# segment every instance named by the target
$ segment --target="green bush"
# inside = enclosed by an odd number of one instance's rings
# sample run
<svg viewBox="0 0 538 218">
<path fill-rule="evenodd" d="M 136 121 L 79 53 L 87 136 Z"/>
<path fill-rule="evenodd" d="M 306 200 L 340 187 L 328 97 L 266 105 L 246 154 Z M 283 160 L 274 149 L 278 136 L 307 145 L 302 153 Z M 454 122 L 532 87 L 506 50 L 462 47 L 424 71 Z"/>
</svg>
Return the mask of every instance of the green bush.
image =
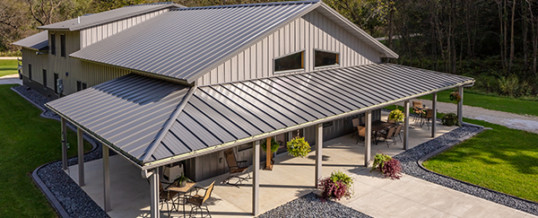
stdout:
<svg viewBox="0 0 538 218">
<path fill-rule="evenodd" d="M 448 126 L 458 125 L 458 118 L 456 114 L 454 113 L 446 113 L 442 118 L 442 124 Z"/>
<path fill-rule="evenodd" d="M 405 116 L 403 112 L 402 111 L 398 109 L 396 109 L 392 110 L 389 114 L 389 120 L 392 120 L 398 122 L 403 122 Z"/>
<path fill-rule="evenodd" d="M 382 172 L 382 171 L 384 164 L 392 159 L 393 158 L 388 155 L 386 155 L 381 153 L 377 153 L 374 158 L 374 160 L 373 165 L 371 171 L 378 169 Z"/>
<path fill-rule="evenodd" d="M 273 153 L 277 151 L 280 146 L 278 142 L 272 138 L 271 139 L 271 152 Z M 261 145 L 261 149 L 265 152 L 267 148 L 266 145 L 266 140 L 263 140 L 262 144 Z"/>
<path fill-rule="evenodd" d="M 298 157 L 306 157 L 311 150 L 311 148 L 309 144 L 305 139 L 304 141 L 304 137 L 297 137 L 295 138 L 294 138 L 288 142 L 287 143 L 287 148 L 288 152 L 291 156 Z"/>
<path fill-rule="evenodd" d="M 343 183 L 349 187 L 350 187 L 352 183 L 353 185 L 353 181 L 351 177 L 344 173 L 338 170 L 333 172 L 332 171 L 330 178 L 335 183 L 339 181 Z"/>
<path fill-rule="evenodd" d="M 517 76 L 513 74 L 507 77 L 502 77 L 499 79 L 498 80 L 499 88 L 501 92 L 501 94 L 504 94 L 510 96 L 515 96 L 519 88 L 519 80 Z"/>
</svg>

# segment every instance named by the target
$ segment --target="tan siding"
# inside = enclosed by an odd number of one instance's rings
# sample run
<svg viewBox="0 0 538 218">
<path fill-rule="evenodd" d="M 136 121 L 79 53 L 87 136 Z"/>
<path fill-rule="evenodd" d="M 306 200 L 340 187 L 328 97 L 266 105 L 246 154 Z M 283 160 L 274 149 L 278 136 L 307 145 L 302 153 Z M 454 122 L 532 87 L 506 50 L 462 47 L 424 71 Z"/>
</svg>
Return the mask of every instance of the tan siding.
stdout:
<svg viewBox="0 0 538 218">
<path fill-rule="evenodd" d="M 47 60 L 48 55 L 44 54 L 36 55 L 36 51 L 23 48 L 22 51 L 22 57 L 23 61 L 22 72 L 23 76 L 29 78 L 29 73 L 28 64 L 32 64 L 32 80 L 41 84 L 43 80 L 42 75 L 42 70 L 45 69 L 47 70 L 47 74 L 50 75 L 47 79 L 47 86 L 50 88 L 53 83 L 51 82 L 52 78 L 51 74 L 48 68 L 48 58 Z"/>
<path fill-rule="evenodd" d="M 80 31 L 81 38 L 80 43 L 80 48 L 83 48 L 100 41 L 118 33 L 131 27 L 142 22 L 152 18 L 169 10 L 170 9 L 164 9 L 162 10 L 148 13 L 133 17 L 128 18 L 110 23 L 86 29 Z M 84 19 L 83 17 L 80 19 Z"/>
<path fill-rule="evenodd" d="M 219 73 L 216 79 L 212 73 L 208 73 L 198 80 L 198 85 L 205 85 L 266 77 L 274 75 L 273 68 L 273 59 L 293 53 L 305 50 L 305 71 L 314 71 L 314 49 L 336 52 L 340 54 L 340 66 L 344 67 L 375 63 L 380 63 L 380 54 L 329 19 L 318 12 L 314 11 L 302 17 L 291 22 L 230 59 L 219 66 L 215 67 Z M 236 60 L 243 61 L 243 66 L 234 63 Z M 223 67 L 223 65 L 229 64 L 232 59 L 232 67 Z"/>
</svg>

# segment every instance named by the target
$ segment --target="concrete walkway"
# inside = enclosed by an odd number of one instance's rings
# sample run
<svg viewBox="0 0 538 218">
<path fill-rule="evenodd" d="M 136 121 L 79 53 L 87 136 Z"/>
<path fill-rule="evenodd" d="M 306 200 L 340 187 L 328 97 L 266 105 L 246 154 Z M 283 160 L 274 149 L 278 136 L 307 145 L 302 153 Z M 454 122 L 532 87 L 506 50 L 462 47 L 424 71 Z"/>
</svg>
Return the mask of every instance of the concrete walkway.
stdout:
<svg viewBox="0 0 538 218">
<path fill-rule="evenodd" d="M 22 85 L 22 80 L 19 79 L 19 75 L 18 74 L 14 74 L 12 75 L 8 75 L 0 77 L 0 85 L 11 84 L 17 84 Z"/>
<path fill-rule="evenodd" d="M 0 60 L 17 60 L 19 58 L 23 59 L 21 58 L 23 57 L 0 57 Z"/>
<path fill-rule="evenodd" d="M 511 113 L 499 111 L 492 110 L 476 107 L 464 105 L 463 110 L 464 117 L 467 118 L 486 121 L 487 122 L 505 126 L 509 128 L 517 129 L 526 131 L 538 134 L 538 117 L 530 115 L 522 115 Z M 457 105 L 452 103 L 438 102 L 437 103 L 438 112 L 445 113 L 456 113 L 457 109 Z M 432 104 L 431 100 L 420 99 L 427 107 L 431 108 Z"/>
</svg>

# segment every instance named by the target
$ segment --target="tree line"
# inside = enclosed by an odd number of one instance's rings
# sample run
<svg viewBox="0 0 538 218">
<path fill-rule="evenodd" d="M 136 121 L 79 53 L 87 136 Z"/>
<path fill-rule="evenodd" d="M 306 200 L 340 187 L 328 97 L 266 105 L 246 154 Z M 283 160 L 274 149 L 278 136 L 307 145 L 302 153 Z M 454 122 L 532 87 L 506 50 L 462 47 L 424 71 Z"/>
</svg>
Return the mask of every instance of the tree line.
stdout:
<svg viewBox="0 0 538 218">
<path fill-rule="evenodd" d="M 399 59 L 388 61 L 445 72 L 472 76 L 477 80 L 475 89 L 483 91 L 514 96 L 536 96 L 538 89 L 537 59 L 538 53 L 538 0 L 357 0 L 323 0 L 330 6 L 375 37 L 384 37 L 383 43 L 401 55 Z M 10 43 L 24 37 L 37 32 L 36 27 L 72 18 L 90 13 L 95 13 L 133 4 L 152 3 L 160 1 L 158 0 L 0 0 L 0 51 L 17 50 Z M 190 7 L 211 5 L 270 2 L 265 0 L 175 0 L 174 2 Z"/>
</svg>

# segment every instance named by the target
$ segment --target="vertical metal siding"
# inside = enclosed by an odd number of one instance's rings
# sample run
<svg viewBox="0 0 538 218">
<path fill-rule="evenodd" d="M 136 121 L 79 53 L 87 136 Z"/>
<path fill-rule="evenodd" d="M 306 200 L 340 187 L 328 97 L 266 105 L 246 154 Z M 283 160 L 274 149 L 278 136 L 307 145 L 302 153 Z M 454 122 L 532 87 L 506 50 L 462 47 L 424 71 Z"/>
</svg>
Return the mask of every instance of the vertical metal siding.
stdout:
<svg viewBox="0 0 538 218">
<path fill-rule="evenodd" d="M 314 49 L 336 52 L 340 54 L 340 67 L 344 67 L 369 64 L 375 63 L 379 63 L 381 55 L 372 48 L 361 41 L 329 19 L 317 11 L 313 11 L 308 14 L 291 22 L 228 60 L 224 62 L 198 79 L 198 85 L 207 85 L 260 78 L 268 77 L 274 75 L 273 59 L 284 56 L 288 54 L 305 50 L 305 71 L 314 71 Z"/>
<path fill-rule="evenodd" d="M 140 23 L 166 12 L 170 9 L 165 9 L 140 15 L 120 20 L 114 22 L 80 30 L 80 47 L 81 49 L 100 41 L 125 30 Z"/>
</svg>

